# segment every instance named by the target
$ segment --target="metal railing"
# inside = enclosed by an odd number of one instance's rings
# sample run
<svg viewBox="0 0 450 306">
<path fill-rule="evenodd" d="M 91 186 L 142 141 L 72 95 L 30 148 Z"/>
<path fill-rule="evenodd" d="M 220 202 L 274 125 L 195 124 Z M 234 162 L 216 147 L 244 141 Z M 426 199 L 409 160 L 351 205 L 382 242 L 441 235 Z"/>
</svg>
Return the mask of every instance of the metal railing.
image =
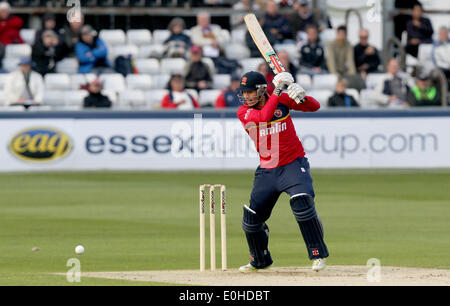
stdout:
<svg viewBox="0 0 450 306">
<path fill-rule="evenodd" d="M 392 50 L 393 46 L 397 47 L 397 51 L 399 52 L 399 61 L 400 67 L 404 72 L 406 69 L 406 53 L 405 49 L 400 40 L 395 37 L 391 37 L 387 42 L 386 49 L 385 47 L 384 54 L 384 68 L 386 72 L 387 64 L 392 57 L 394 57 Z"/>
<path fill-rule="evenodd" d="M 440 86 L 439 85 L 440 90 L 441 106 L 443 107 L 447 107 L 448 105 L 448 82 L 446 77 L 444 73 L 438 68 L 434 68 L 430 73 L 430 77 L 434 80 L 438 81 Z"/>
</svg>

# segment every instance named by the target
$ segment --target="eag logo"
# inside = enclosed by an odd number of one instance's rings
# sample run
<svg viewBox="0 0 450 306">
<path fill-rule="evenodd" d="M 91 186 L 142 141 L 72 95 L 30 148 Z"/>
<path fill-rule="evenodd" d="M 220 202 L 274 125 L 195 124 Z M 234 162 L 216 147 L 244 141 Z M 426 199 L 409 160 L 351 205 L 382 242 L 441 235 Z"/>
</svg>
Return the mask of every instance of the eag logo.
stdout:
<svg viewBox="0 0 450 306">
<path fill-rule="evenodd" d="M 66 133 L 52 128 L 36 127 L 23 130 L 13 136 L 9 144 L 9 151 L 15 156 L 23 160 L 33 162 L 47 162 L 62 158 L 70 153 L 72 149 L 72 141 Z"/>
</svg>

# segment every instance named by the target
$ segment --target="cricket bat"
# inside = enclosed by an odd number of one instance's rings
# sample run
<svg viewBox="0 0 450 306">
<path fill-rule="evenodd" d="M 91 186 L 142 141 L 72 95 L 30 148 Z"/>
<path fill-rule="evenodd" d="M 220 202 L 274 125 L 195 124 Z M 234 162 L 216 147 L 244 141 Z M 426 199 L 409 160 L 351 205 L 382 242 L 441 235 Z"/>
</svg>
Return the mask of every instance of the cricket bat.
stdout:
<svg viewBox="0 0 450 306">
<path fill-rule="evenodd" d="M 254 14 L 248 14 L 244 16 L 244 18 L 247 28 L 255 44 L 259 50 L 261 54 L 272 70 L 276 74 L 286 71 L 285 69 L 273 48 L 268 40 L 259 23 L 259 22 Z M 297 101 L 297 103 L 303 102 L 305 99 L 301 101 Z"/>
</svg>

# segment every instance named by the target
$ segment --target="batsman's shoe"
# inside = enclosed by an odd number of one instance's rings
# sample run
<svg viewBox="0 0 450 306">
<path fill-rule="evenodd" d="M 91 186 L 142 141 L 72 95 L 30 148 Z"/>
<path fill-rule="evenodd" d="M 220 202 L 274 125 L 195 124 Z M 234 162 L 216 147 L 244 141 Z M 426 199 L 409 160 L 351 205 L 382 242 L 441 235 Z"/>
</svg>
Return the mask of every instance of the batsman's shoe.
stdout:
<svg viewBox="0 0 450 306">
<path fill-rule="evenodd" d="M 271 265 L 268 266 L 260 269 L 256 268 L 249 263 L 250 264 L 244 265 L 246 266 L 241 266 L 239 269 L 240 272 L 245 273 L 257 272 L 259 270 L 268 269 Z"/>
<path fill-rule="evenodd" d="M 326 259 L 323 259 L 319 258 L 314 260 L 312 266 L 312 270 L 317 272 L 325 269 L 326 267 Z"/>
</svg>

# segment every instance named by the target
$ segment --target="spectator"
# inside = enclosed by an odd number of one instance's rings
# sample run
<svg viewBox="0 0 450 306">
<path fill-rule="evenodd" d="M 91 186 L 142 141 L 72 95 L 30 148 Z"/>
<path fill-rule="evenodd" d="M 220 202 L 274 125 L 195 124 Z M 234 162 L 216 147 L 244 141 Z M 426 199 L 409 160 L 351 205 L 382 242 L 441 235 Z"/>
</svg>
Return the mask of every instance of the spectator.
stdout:
<svg viewBox="0 0 450 306">
<path fill-rule="evenodd" d="M 65 56 L 70 57 L 75 56 L 75 46 L 79 41 L 81 34 L 81 29 L 84 24 L 84 15 L 79 12 L 69 18 L 69 24 L 64 26 L 59 32 L 62 37 L 62 43 L 64 44 Z"/>
<path fill-rule="evenodd" d="M 194 45 L 190 48 L 191 54 L 191 59 L 186 65 L 184 71 L 186 87 L 188 88 L 195 89 L 198 91 L 204 89 L 208 89 L 212 88 L 212 79 L 213 73 L 210 68 L 206 63 L 202 61 L 202 48 L 198 46 Z"/>
<path fill-rule="evenodd" d="M 412 13 L 412 19 L 408 22 L 406 27 L 407 33 L 407 39 L 408 41 L 405 49 L 407 53 L 417 58 L 419 45 L 423 43 L 432 43 L 432 36 L 434 32 L 432 25 L 429 19 L 422 16 L 423 11 L 422 6 L 419 2 L 414 5 Z"/>
<path fill-rule="evenodd" d="M 310 75 L 327 73 L 326 69 L 324 49 L 318 40 L 318 32 L 316 26 L 308 26 L 306 29 L 308 40 L 306 44 L 302 46 L 300 53 L 300 69 L 302 73 L 305 73 Z"/>
<path fill-rule="evenodd" d="M 35 43 L 41 40 L 42 39 L 42 35 L 45 31 L 50 30 L 56 32 L 54 33 L 59 33 L 59 29 L 57 29 L 56 17 L 54 14 L 50 13 L 46 13 L 42 18 L 42 27 L 40 30 L 36 31 L 35 38 Z"/>
<path fill-rule="evenodd" d="M 236 29 L 246 29 L 246 26 L 244 20 L 244 15 L 247 13 L 252 13 L 256 11 L 260 10 L 260 6 L 252 0 L 240 0 L 234 4 L 232 8 L 235 11 L 239 11 L 237 12 L 232 12 L 231 16 L 230 17 L 230 23 L 233 30 Z M 244 13 L 241 12 L 246 12 Z"/>
<path fill-rule="evenodd" d="M 354 48 L 354 52 L 355 64 L 358 71 L 365 78 L 366 74 L 369 73 L 377 72 L 380 64 L 380 59 L 378 51 L 376 48 L 368 43 L 369 39 L 369 32 L 365 29 L 361 29 L 359 35 L 360 41 Z"/>
<path fill-rule="evenodd" d="M 11 8 L 8 2 L 4 1 L 5 2 L 0 2 L 0 44 L 5 46 L 9 44 L 19 44 L 24 42 L 20 36 L 20 31 L 23 25 L 23 20 L 20 18 L 11 14 L 10 11 Z"/>
<path fill-rule="evenodd" d="M 113 105 L 112 104 L 108 97 L 104 95 L 101 93 L 102 89 L 102 84 L 101 79 L 97 78 L 90 83 L 89 82 L 88 89 L 89 95 L 84 98 L 84 100 L 83 104 L 84 108 L 109 108 Z"/>
<path fill-rule="evenodd" d="M 163 42 L 166 48 L 165 53 L 165 57 L 174 58 L 180 57 L 182 58 L 186 58 L 187 53 L 191 45 L 191 38 L 182 32 L 185 28 L 185 23 L 183 19 L 179 17 L 172 19 L 168 26 L 168 30 L 169 30 L 171 34 L 169 38 Z"/>
<path fill-rule="evenodd" d="M 449 81 L 450 79 L 450 41 L 448 35 L 448 30 L 445 26 L 439 29 L 439 41 L 434 44 L 432 52 L 432 58 L 434 65 L 442 70 L 446 76 Z"/>
<path fill-rule="evenodd" d="M 270 96 L 272 94 L 274 90 L 274 86 L 272 82 L 274 77 L 274 75 L 271 71 L 269 66 L 264 62 L 264 63 L 259 64 L 257 68 L 257 72 L 261 73 L 266 79 L 268 84 L 267 88 L 267 92 Z"/>
<path fill-rule="evenodd" d="M 294 83 L 296 81 L 296 77 L 298 70 L 298 68 L 294 65 L 290 59 L 289 53 L 287 51 L 283 50 L 282 50 L 277 53 L 277 54 L 282 64 L 286 70 L 287 72 L 291 73 L 294 79 Z"/>
<path fill-rule="evenodd" d="M 273 0 L 268 0 L 266 4 L 266 12 L 263 20 L 262 27 L 265 33 L 269 33 L 275 37 L 276 43 L 280 43 L 292 41 L 293 37 L 290 25 L 287 19 L 283 15 L 279 14 L 279 7 L 277 3 Z"/>
<path fill-rule="evenodd" d="M 32 63 L 31 58 L 21 58 L 19 64 L 20 68 L 10 73 L 7 78 L 5 83 L 4 92 L 5 101 L 7 105 L 14 104 L 28 105 L 37 104 L 41 104 L 43 100 L 44 84 L 42 76 L 38 73 L 32 70 Z"/>
<path fill-rule="evenodd" d="M 392 107 L 402 107 L 404 108 L 409 106 L 408 102 L 408 97 L 410 94 L 410 88 L 414 86 L 414 83 L 411 77 L 406 73 L 400 71 L 398 61 L 395 59 L 391 59 L 387 65 L 387 71 L 388 75 L 386 79 L 376 87 L 374 96 L 374 100 L 379 104 L 383 106 Z"/>
<path fill-rule="evenodd" d="M 412 89 L 411 94 L 409 97 L 409 102 L 411 106 L 440 106 L 441 104 L 440 98 L 436 86 L 432 85 L 428 75 L 426 74 L 421 74 L 416 80 L 416 85 Z"/>
<path fill-rule="evenodd" d="M 316 9 L 313 10 L 310 6 L 310 1 L 306 0 L 300 0 L 295 3 L 292 10 L 292 13 L 288 15 L 288 20 L 295 36 L 299 31 L 306 32 L 308 26 L 313 26 L 321 32 L 327 28 L 332 28 L 331 23 L 329 18 L 322 10 Z"/>
<path fill-rule="evenodd" d="M 259 57 L 262 55 L 261 54 L 258 48 L 254 42 L 252 37 L 248 31 L 247 30 L 245 37 L 246 45 L 249 47 L 250 51 L 250 57 Z M 277 42 L 276 36 L 271 34 L 270 32 L 265 32 L 267 38 L 269 42 L 272 46 Z"/>
<path fill-rule="evenodd" d="M 237 75 L 233 74 L 231 77 L 231 82 L 230 86 L 224 89 L 218 97 L 215 104 L 216 108 L 237 107 L 241 105 L 242 105 L 239 99 L 238 94 L 238 89 L 240 86 L 240 77 Z"/>
<path fill-rule="evenodd" d="M 174 74 L 171 78 L 168 85 L 169 93 L 163 99 L 161 103 L 161 108 L 176 108 L 182 110 L 187 110 L 201 107 L 196 100 L 191 94 L 187 92 L 185 88 L 185 84 L 183 76 L 178 74 Z"/>
<path fill-rule="evenodd" d="M 107 55 L 108 50 L 104 42 L 97 36 L 97 32 L 89 25 L 84 25 L 81 30 L 81 35 L 80 40 L 75 46 L 75 52 L 79 62 L 79 73 L 96 73 L 98 74 L 103 73 L 114 72 L 114 70 L 110 68 L 110 64 Z"/>
<path fill-rule="evenodd" d="M 346 80 L 342 78 L 337 81 L 337 82 L 335 86 L 335 91 L 334 95 L 329 98 L 328 103 L 328 107 L 359 107 L 359 103 L 355 100 L 353 96 L 347 94 L 346 92 L 348 84 Z"/>
<path fill-rule="evenodd" d="M 219 49 L 224 46 L 225 42 L 225 38 L 221 35 L 221 27 L 217 25 L 211 23 L 210 16 L 208 12 L 202 12 L 197 15 L 197 25 L 191 29 L 191 35 L 192 43 L 199 46 L 203 48 L 203 53 L 205 56 L 214 58 L 219 56 Z"/>
<path fill-rule="evenodd" d="M 335 74 L 342 76 L 347 75 L 352 75 L 356 74 L 356 70 L 354 58 L 354 53 L 353 49 L 351 45 L 347 39 L 347 29 L 344 25 L 337 28 L 337 35 L 336 39 L 328 44 L 327 49 L 326 56 L 326 60 L 329 72 Z"/>
<path fill-rule="evenodd" d="M 47 30 L 42 33 L 42 37 L 35 42 L 32 49 L 32 61 L 36 64 L 35 69 L 38 72 L 43 76 L 47 73 L 54 73 L 56 70 L 56 63 L 61 60 L 64 56 L 62 46 L 59 41 L 58 35 L 52 30 Z"/>
</svg>

